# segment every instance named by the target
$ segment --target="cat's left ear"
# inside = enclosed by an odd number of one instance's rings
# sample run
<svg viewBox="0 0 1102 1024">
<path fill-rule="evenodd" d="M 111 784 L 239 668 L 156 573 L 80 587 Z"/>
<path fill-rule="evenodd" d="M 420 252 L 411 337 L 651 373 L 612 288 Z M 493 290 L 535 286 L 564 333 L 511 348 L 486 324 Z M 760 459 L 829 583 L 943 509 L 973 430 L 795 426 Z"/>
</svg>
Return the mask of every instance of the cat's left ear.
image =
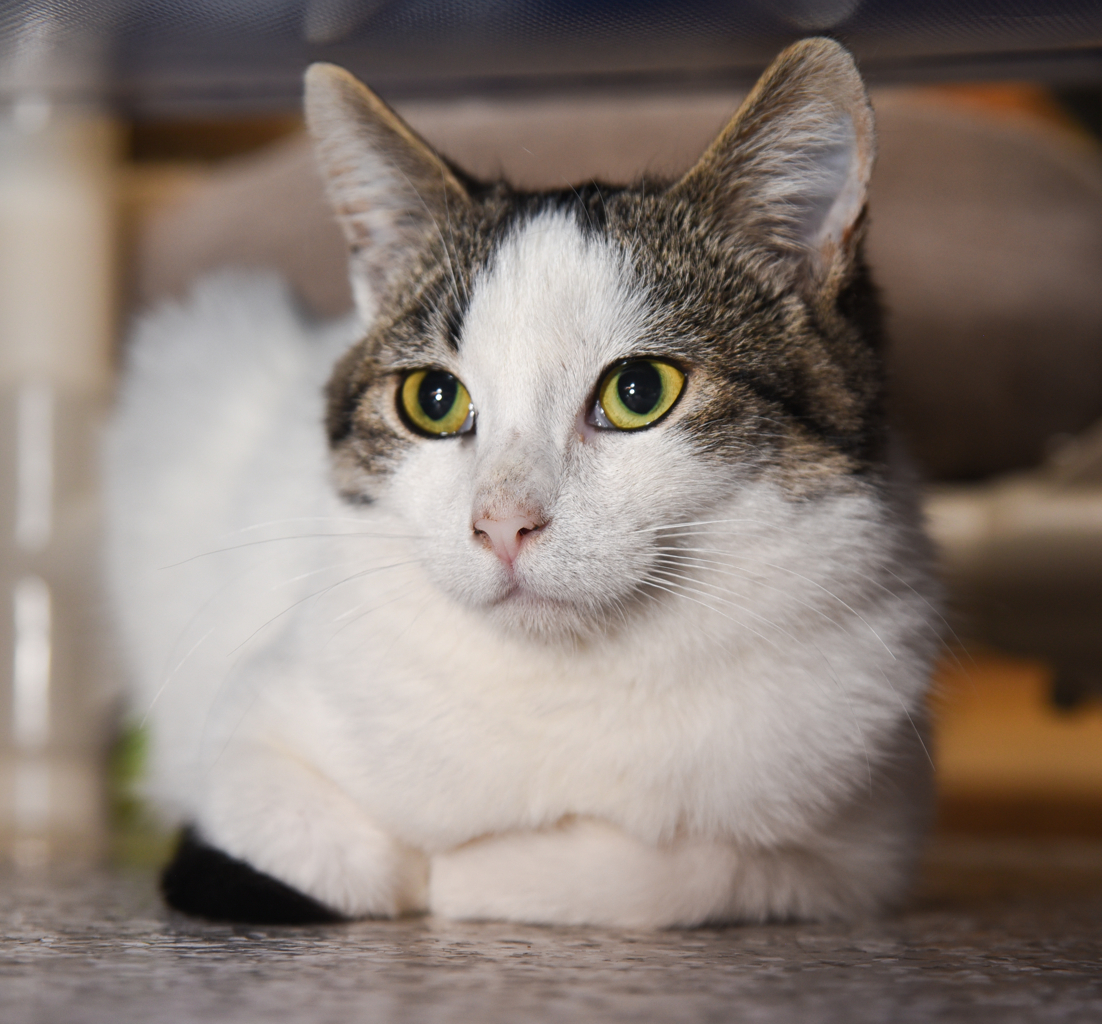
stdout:
<svg viewBox="0 0 1102 1024">
<path fill-rule="evenodd" d="M 875 151 L 873 115 L 862 80 L 848 52 L 831 39 L 815 38 L 801 41 L 783 51 L 763 75 L 733 119 L 696 164 L 669 192 L 671 200 L 688 202 L 705 211 L 714 229 L 733 247 L 754 252 L 786 285 L 809 282 L 820 286 L 845 268 L 853 257 Z"/>
<path fill-rule="evenodd" d="M 330 198 L 351 250 L 350 276 L 357 306 L 366 323 L 373 319 L 381 296 L 391 289 L 449 222 L 469 207 L 469 194 L 442 158 L 373 92 L 342 68 L 319 62 L 307 70 L 305 104 L 306 118 Z"/>
</svg>

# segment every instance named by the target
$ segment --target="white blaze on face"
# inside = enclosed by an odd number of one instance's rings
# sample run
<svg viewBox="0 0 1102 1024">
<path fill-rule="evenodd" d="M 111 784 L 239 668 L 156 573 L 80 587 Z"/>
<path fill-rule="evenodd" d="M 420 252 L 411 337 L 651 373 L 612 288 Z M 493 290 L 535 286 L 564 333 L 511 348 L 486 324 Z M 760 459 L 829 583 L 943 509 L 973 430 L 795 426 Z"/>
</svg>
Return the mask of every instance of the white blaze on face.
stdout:
<svg viewBox="0 0 1102 1024">
<path fill-rule="evenodd" d="M 576 416 L 590 396 L 598 375 L 608 364 L 637 350 L 642 338 L 646 296 L 628 260 L 613 244 L 601 238 L 586 238 L 572 217 L 561 214 L 544 214 L 522 228 L 502 245 L 487 270 L 475 283 L 463 327 L 460 358 L 479 413 L 480 444 L 494 449 L 519 437 L 542 446 L 557 446 L 575 429 Z"/>
<path fill-rule="evenodd" d="M 637 349 L 642 333 L 644 295 L 626 258 L 607 240 L 585 237 L 572 216 L 546 213 L 523 227 L 502 245 L 487 271 L 475 283 L 462 334 L 460 357 L 479 412 L 477 452 L 471 483 L 472 516 L 526 516 L 547 522 L 562 488 L 567 452 L 579 442 L 579 421 L 583 420 L 596 381 L 605 366 Z"/>
<path fill-rule="evenodd" d="M 502 246 L 487 273 L 477 280 L 465 321 L 461 353 L 465 376 L 477 390 L 479 414 L 478 454 L 473 472 L 472 519 L 476 530 L 488 539 L 505 567 L 512 572 L 521 541 L 547 525 L 562 483 L 564 456 L 573 443 L 595 377 L 604 362 L 635 344 L 640 330 L 640 298 L 629 289 L 630 268 L 609 242 L 586 240 L 573 220 L 560 214 L 543 216 L 525 226 Z"/>
<path fill-rule="evenodd" d="M 467 387 L 478 414 L 472 437 L 420 443 L 395 478 L 395 495 L 430 537 L 432 570 L 442 588 L 477 606 L 495 602 L 518 584 L 525 593 L 593 608 L 607 595 L 631 587 L 631 532 L 654 520 L 656 498 L 672 474 L 689 471 L 685 441 L 673 442 L 666 427 L 626 434 L 589 428 L 583 422 L 601 374 L 610 364 L 650 348 L 646 334 L 647 294 L 627 256 L 609 240 L 585 234 L 571 215 L 552 213 L 537 217 L 506 240 L 472 288 L 453 370 Z M 521 524 L 532 536 L 506 539 L 474 532 L 486 519 Z"/>
</svg>

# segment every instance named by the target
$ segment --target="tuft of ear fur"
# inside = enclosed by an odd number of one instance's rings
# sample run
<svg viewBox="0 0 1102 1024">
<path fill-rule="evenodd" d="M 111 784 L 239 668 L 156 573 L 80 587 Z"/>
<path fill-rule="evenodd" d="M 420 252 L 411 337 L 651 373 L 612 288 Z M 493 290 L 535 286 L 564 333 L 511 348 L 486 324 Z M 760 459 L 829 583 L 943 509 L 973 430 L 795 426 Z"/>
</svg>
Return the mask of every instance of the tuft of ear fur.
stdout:
<svg viewBox="0 0 1102 1024">
<path fill-rule="evenodd" d="M 822 283 L 843 269 L 854 257 L 875 149 L 873 115 L 862 80 L 849 53 L 833 40 L 812 37 L 788 47 L 767 69 L 734 117 L 691 170 L 670 190 L 671 199 L 688 201 L 710 212 L 716 228 L 729 243 L 752 247 L 787 284 L 809 279 Z"/>
<path fill-rule="evenodd" d="M 315 63 L 306 71 L 305 115 L 330 198 L 351 250 L 350 274 L 357 307 L 368 324 L 378 310 L 379 300 L 440 231 L 440 225 L 459 214 L 470 204 L 469 194 L 444 161 L 394 111 L 346 70 L 330 64 Z"/>
</svg>

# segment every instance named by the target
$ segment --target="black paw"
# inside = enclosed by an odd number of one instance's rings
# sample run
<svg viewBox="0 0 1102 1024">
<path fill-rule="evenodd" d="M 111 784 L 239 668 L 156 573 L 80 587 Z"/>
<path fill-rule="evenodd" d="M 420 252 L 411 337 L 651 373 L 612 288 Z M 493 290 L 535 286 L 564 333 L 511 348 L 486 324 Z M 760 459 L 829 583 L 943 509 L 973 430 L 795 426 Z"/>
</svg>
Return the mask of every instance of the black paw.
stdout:
<svg viewBox="0 0 1102 1024">
<path fill-rule="evenodd" d="M 169 906 L 184 913 L 212 920 L 256 924 L 285 924 L 294 925 L 341 922 L 343 917 L 310 897 L 203 842 L 192 828 L 186 828 L 173 858 L 161 875 L 161 891 Z"/>
</svg>

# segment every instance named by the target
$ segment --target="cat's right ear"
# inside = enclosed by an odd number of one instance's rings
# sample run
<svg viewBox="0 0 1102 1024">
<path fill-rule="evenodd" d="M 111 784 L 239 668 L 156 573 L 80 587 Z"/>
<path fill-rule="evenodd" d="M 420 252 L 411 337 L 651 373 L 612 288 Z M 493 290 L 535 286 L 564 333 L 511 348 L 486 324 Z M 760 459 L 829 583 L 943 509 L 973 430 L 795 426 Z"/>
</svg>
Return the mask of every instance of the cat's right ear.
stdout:
<svg viewBox="0 0 1102 1024">
<path fill-rule="evenodd" d="M 380 297 L 388 291 L 451 219 L 460 215 L 469 204 L 468 192 L 444 162 L 392 109 L 348 72 L 332 64 L 315 63 L 306 72 L 305 109 L 307 123 L 331 201 L 351 250 L 350 276 L 357 307 L 367 324 L 375 317 Z"/>
</svg>

